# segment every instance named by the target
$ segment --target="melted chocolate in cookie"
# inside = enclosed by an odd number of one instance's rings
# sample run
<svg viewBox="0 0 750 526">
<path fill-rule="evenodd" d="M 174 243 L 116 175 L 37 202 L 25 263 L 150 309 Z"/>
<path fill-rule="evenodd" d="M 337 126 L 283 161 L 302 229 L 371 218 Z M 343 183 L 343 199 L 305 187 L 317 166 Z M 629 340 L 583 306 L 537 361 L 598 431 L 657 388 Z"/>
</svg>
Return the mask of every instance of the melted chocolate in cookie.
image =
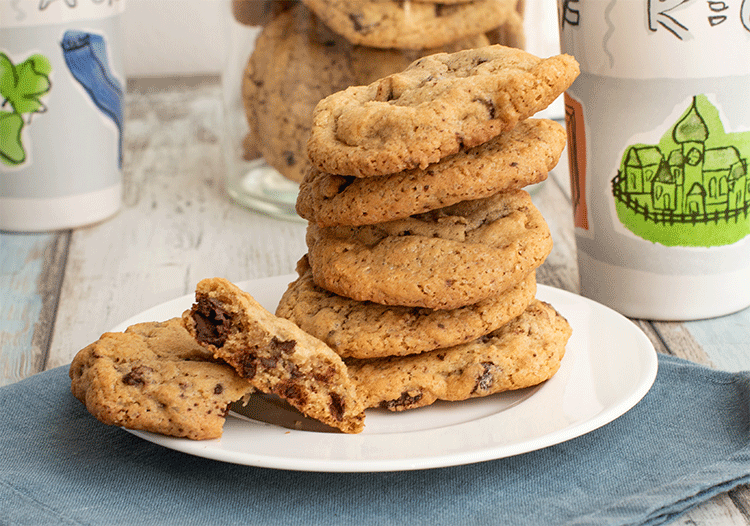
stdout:
<svg viewBox="0 0 750 526">
<path fill-rule="evenodd" d="M 229 334 L 231 325 L 231 316 L 220 306 L 219 302 L 206 295 L 200 295 L 197 300 L 192 309 L 192 316 L 196 325 L 196 339 L 201 343 L 213 345 L 219 348 L 223 346 Z"/>
</svg>

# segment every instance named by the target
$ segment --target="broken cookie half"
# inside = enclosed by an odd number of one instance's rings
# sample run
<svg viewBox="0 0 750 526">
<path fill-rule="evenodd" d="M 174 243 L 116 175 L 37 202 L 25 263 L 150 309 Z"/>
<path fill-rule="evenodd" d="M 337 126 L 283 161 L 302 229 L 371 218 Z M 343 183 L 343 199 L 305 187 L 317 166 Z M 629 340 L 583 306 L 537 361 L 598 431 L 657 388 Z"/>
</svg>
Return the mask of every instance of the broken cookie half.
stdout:
<svg viewBox="0 0 750 526">
<path fill-rule="evenodd" d="M 78 352 L 72 362 L 69 370 L 72 394 L 81 401 L 92 415 L 105 424 L 198 440 L 220 438 L 230 403 L 245 397 L 255 391 L 251 384 L 241 378 L 226 364 L 218 362 L 189 335 L 182 325 L 180 317 L 162 322 L 149 322 L 132 325 L 123 332 L 107 332 L 100 339 Z"/>
<path fill-rule="evenodd" d="M 364 428 L 364 407 L 357 397 L 355 387 L 341 358 L 322 341 L 306 333 L 290 321 L 275 316 L 262 307 L 252 296 L 227 280 L 220 278 L 208 278 L 197 283 L 195 302 L 190 310 L 183 314 L 183 324 L 197 342 L 212 352 L 215 357 L 228 363 L 257 389 L 266 393 L 278 395 L 307 416 L 349 433 L 358 433 Z"/>
</svg>

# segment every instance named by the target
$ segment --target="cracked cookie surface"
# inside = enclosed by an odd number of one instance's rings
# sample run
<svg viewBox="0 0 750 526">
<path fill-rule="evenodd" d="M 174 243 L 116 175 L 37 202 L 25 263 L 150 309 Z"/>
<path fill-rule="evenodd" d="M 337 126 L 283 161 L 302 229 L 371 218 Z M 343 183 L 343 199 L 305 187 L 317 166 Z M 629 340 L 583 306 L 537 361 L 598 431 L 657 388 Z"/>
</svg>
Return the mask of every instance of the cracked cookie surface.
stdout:
<svg viewBox="0 0 750 526">
<path fill-rule="evenodd" d="M 361 178 L 324 173 L 313 167 L 306 175 L 300 186 L 296 208 L 300 216 L 322 227 L 341 225 L 357 226 L 393 220 L 454 204 L 461 201 L 488 197 L 501 191 L 520 188 L 543 181 L 558 161 L 566 141 L 565 129 L 556 122 L 542 119 L 528 119 L 519 124 L 513 130 L 503 133 L 483 144 L 447 157 L 423 169 L 417 168 L 389 175 Z"/>
<path fill-rule="evenodd" d="M 226 364 L 218 363 L 210 353 L 197 344 L 184 328 L 179 317 L 163 322 L 148 322 L 131 326 L 123 333 L 106 333 L 97 341 L 78 352 L 70 365 L 71 389 L 75 397 L 85 404 L 88 411 L 104 424 L 193 439 L 212 439 L 221 435 L 229 404 L 256 390 Z"/>
<path fill-rule="evenodd" d="M 308 258 L 315 283 L 321 288 L 352 299 L 383 304 L 438 309 L 451 309 L 476 303 L 497 295 L 518 283 L 543 262 L 551 250 L 552 242 L 548 226 L 524 189 L 499 193 L 486 199 L 467 201 L 407 218 L 373 225 L 354 227 L 344 226 L 321 228 L 309 223 L 307 231 Z"/>
<path fill-rule="evenodd" d="M 552 377 L 558 370 L 565 351 L 566 344 L 572 332 L 569 324 L 552 306 L 535 299 L 520 316 L 497 330 L 472 342 L 447 349 L 436 350 L 418 355 L 367 360 L 347 360 L 350 375 L 357 384 L 358 392 L 366 407 L 379 407 L 394 411 L 399 411 L 430 405 L 437 400 L 458 401 L 536 385 Z"/>
<path fill-rule="evenodd" d="M 519 284 L 496 297 L 462 308 L 447 310 L 439 310 L 394 306 L 390 307 L 370 302 L 360 302 L 331 293 L 315 285 L 305 257 L 298 264 L 299 278 L 290 284 L 280 301 L 275 314 L 292 321 L 305 331 L 321 339 L 342 357 L 367 358 L 415 354 L 468 342 L 497 328 L 522 313 L 534 297 L 536 290 L 536 280 L 533 272 L 521 280 Z"/>
<path fill-rule="evenodd" d="M 542 59 L 518 49 L 494 45 L 452 53 L 440 53 L 419 59 L 403 70 L 365 86 L 355 86 L 328 96 L 317 104 L 313 114 L 313 122 L 307 146 L 311 162 L 322 172 L 360 177 L 390 174 L 417 167 L 423 168 L 463 149 L 474 147 L 491 139 L 548 106 L 572 83 L 579 71 L 577 61 L 567 54 Z"/>
<path fill-rule="evenodd" d="M 183 322 L 195 340 L 234 368 L 238 374 L 262 392 L 278 395 L 307 416 L 348 433 L 358 433 L 364 428 L 364 413 L 342 359 L 322 341 L 304 332 L 290 321 L 276 316 L 266 310 L 249 294 L 227 280 L 220 278 L 203 279 L 196 285 L 195 304 L 183 314 Z"/>
</svg>

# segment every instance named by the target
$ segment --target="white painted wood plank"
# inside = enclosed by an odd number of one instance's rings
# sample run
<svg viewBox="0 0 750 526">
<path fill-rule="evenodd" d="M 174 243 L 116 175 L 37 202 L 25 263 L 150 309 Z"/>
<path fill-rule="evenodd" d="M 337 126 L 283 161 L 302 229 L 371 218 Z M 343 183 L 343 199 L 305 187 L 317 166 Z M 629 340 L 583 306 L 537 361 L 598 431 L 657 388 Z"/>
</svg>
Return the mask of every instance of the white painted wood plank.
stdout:
<svg viewBox="0 0 750 526">
<path fill-rule="evenodd" d="M 684 323 L 685 330 L 687 330 L 710 358 L 717 368 L 724 370 L 735 371 L 750 370 L 750 309 L 746 309 L 737 313 L 719 318 Z"/>
<path fill-rule="evenodd" d="M 18 234 L 0 233 L 0 385 L 7 385 L 41 371 L 45 364 L 54 317 L 68 234 Z"/>
<path fill-rule="evenodd" d="M 664 342 L 667 347 L 667 353 L 711 367 L 718 367 L 712 358 L 706 351 L 704 346 L 695 338 L 693 334 L 684 323 L 676 322 L 652 322 L 653 330 Z"/>
<path fill-rule="evenodd" d="M 77 230 L 73 235 L 48 367 L 69 363 L 76 352 L 114 326 L 146 309 L 178 296 L 193 293 L 196 282 L 205 277 L 221 276 L 236 281 L 293 272 L 297 261 L 305 252 L 304 225 L 267 218 L 232 203 L 225 193 L 223 185 L 224 165 L 219 138 L 221 122 L 220 88 L 216 82 L 195 85 L 183 90 L 160 90 L 158 86 L 129 93 L 125 146 L 125 206 L 117 216 L 98 226 Z"/>
</svg>

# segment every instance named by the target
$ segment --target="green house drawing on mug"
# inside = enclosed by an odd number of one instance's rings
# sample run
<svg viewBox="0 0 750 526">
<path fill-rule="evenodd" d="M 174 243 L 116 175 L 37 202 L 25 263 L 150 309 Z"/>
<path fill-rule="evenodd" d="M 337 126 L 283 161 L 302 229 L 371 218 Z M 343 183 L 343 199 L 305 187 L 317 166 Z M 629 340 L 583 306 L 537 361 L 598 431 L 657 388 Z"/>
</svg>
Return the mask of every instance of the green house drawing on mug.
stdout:
<svg viewBox="0 0 750 526">
<path fill-rule="evenodd" d="M 750 177 L 748 173 L 747 159 L 750 154 L 750 132 L 726 133 L 718 112 L 705 95 L 697 95 L 687 109 L 656 145 L 634 144 L 627 147 L 622 157 L 620 169 L 611 182 L 616 211 L 621 222 L 631 231 L 644 239 L 669 246 L 709 247 L 733 244 L 750 234 Z"/>
</svg>

